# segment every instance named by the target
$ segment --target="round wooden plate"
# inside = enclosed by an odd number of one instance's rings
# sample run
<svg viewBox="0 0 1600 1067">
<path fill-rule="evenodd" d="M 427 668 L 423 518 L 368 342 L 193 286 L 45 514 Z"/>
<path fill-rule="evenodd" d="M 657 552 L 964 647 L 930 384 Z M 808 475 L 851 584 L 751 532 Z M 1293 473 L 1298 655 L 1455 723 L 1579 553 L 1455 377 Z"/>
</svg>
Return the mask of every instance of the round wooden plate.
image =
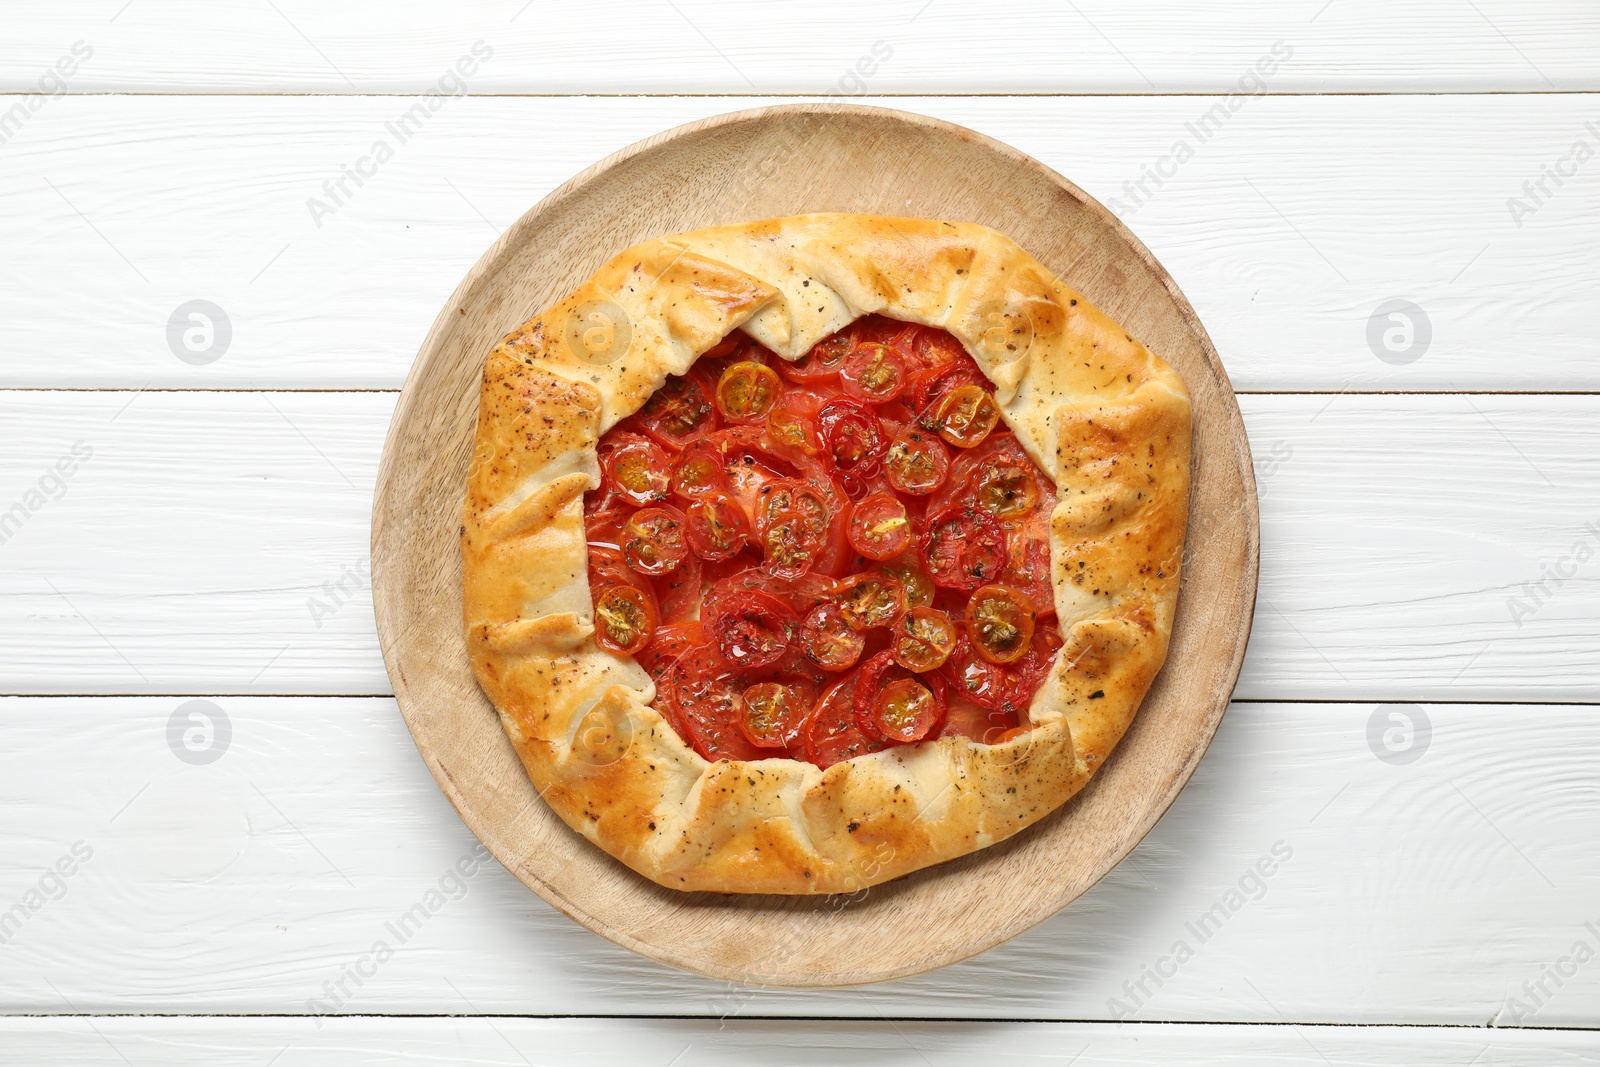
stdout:
<svg viewBox="0 0 1600 1067">
<path fill-rule="evenodd" d="M 473 267 L 435 323 L 406 382 L 388 436 L 375 494 L 372 569 L 378 630 L 398 702 L 425 762 L 460 815 L 504 865 L 563 913 L 617 944 L 677 968 L 750 984 L 809 987 L 863 984 L 923 973 L 991 948 L 1039 923 L 1081 895 L 1136 845 L 1184 786 L 1213 736 L 1236 682 L 1251 621 L 1257 580 L 1258 524 L 1251 460 L 1239 411 L 1222 365 L 1187 300 L 1149 252 L 1107 210 L 1041 163 L 977 133 L 923 116 L 848 104 L 805 104 L 760 108 L 694 122 L 631 146 L 559 187 L 511 227 Z M 680 893 L 649 883 L 569 830 L 540 800 L 469 668 L 463 633 L 459 525 L 483 362 L 499 338 L 574 288 L 615 253 L 641 240 L 698 227 L 810 212 L 858 212 L 971 221 L 1008 234 L 1177 368 L 1193 394 L 1193 490 L 1183 582 L 1168 660 L 1115 754 L 1083 792 L 1043 822 L 994 847 L 848 897 L 803 898 Z"/>
</svg>

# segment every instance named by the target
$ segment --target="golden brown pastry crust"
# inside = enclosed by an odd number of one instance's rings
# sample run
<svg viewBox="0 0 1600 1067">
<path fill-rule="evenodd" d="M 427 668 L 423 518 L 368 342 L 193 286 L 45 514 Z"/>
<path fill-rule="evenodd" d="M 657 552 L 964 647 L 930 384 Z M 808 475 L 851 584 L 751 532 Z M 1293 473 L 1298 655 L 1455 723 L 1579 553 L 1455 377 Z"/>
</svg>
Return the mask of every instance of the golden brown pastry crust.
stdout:
<svg viewBox="0 0 1600 1067">
<path fill-rule="evenodd" d="M 487 357 L 462 535 L 465 624 L 473 667 L 537 789 L 567 824 L 644 876 L 672 889 L 801 894 L 854 891 L 1001 841 L 1048 814 L 1081 789 L 1122 736 L 1165 657 L 1177 596 L 1189 490 L 1190 405 L 1177 373 L 1010 240 L 977 224 L 825 213 L 712 228 L 652 240 L 622 252 L 570 295 L 507 337 Z M 799 358 L 816 342 L 869 312 L 946 329 L 962 342 L 992 381 L 1004 418 L 1059 491 L 1051 526 L 1053 583 L 1065 647 L 1030 707 L 1031 732 L 995 747 L 958 737 L 886 749 L 823 769 L 790 759 L 707 763 L 651 708 L 655 685 L 635 661 L 599 650 L 593 637 L 582 498 L 598 481 L 596 445 L 601 435 L 728 333 L 740 328 L 786 359 Z"/>
</svg>

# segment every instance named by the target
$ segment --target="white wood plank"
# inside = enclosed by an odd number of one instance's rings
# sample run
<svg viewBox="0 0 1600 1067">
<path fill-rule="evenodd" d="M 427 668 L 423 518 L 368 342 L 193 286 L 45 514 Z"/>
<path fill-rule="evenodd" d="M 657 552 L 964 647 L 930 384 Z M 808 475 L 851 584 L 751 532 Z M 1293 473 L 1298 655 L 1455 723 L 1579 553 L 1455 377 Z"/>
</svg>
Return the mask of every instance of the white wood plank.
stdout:
<svg viewBox="0 0 1600 1067">
<path fill-rule="evenodd" d="M 1129 5 L 1097 0 L 1061 5 L 1038 0 L 996 8 L 923 0 L 864 5 L 830 1 L 785 5 L 758 19 L 732 0 L 686 0 L 672 4 L 614 0 L 577 6 L 512 0 L 450 8 L 417 3 L 319 5 L 307 0 L 221 7 L 196 0 L 151 4 L 106 1 L 57 5 L 10 15 L 0 87 L 30 89 L 74 40 L 86 40 L 95 53 L 69 81 L 73 91 L 414 92 L 431 90 L 476 39 L 494 47 L 493 59 L 468 82 L 473 92 L 826 92 L 851 86 L 843 79 L 876 40 L 888 43 L 894 56 L 869 82 L 882 92 L 1229 92 L 1276 39 L 1292 45 L 1296 62 L 1271 87 L 1295 92 L 1593 89 L 1600 71 L 1600 27 L 1592 7 L 1575 0 L 1529 5 L 1497 0 L 1462 5 L 1433 0 L 1396 7 L 1371 0 L 1191 5 L 1170 0 Z"/>
<path fill-rule="evenodd" d="M 306 204 L 371 150 L 410 99 L 307 97 L 69 97 L 50 100 L 0 148 L 0 241 L 29 253 L 0 260 L 0 385 L 38 387 L 398 388 L 437 310 L 496 233 L 572 174 L 616 149 L 675 124 L 772 99 L 461 99 L 448 102 L 332 213 L 314 221 Z M 1195 133 L 1215 99 L 1194 97 L 877 99 L 969 125 L 1036 155 L 1113 207 L 1166 265 L 1198 308 L 1238 388 L 1249 390 L 1600 390 L 1592 327 L 1600 306 L 1600 163 L 1575 161 L 1574 144 L 1600 149 L 1600 98 L 1584 95 L 1458 97 L 1268 97 L 1247 100 L 1216 134 Z M 230 346 L 209 365 L 183 363 L 168 344 L 168 317 L 193 298 L 219 304 L 233 326 Z M 1381 305 L 1398 298 L 1423 308 L 1432 337 L 1412 363 L 1386 363 L 1369 344 L 1369 321 Z M 1352 0 L 1335 0 L 1323 19 L 1363 8 Z M 1512 197 L 1537 210 L 1512 220 Z M 1437 32 L 1405 34 L 1407 49 Z M 136 3 L 124 17 L 164 9 Z M 1177 143 L 1195 154 L 1176 166 Z"/>
<path fill-rule="evenodd" d="M 302 1019 L 84 1017 L 63 1019 L 21 1018 L 0 1020 L 0 1040 L 24 1063 L 158 1065 L 180 1062 L 213 1067 L 260 1067 L 274 1052 L 294 1067 L 459 1063 L 492 1065 L 565 1064 L 673 1064 L 677 1067 L 740 1067 L 752 1063 L 783 1067 L 855 1066 L 890 1064 L 961 1065 L 979 1062 L 1060 1067 L 1078 1054 L 1088 1064 L 1219 1067 L 1260 1064 L 1320 1067 L 1332 1062 L 1401 1067 L 1457 1067 L 1478 1060 L 1496 1067 L 1556 1067 L 1593 1063 L 1600 1052 L 1600 1034 L 1575 1031 L 1488 1031 L 1461 1028 L 1171 1025 L 1118 1027 L 1104 1024 L 1042 1023 L 961 1024 L 908 1021 L 848 1023 L 831 1020 L 716 1023 L 666 1019 L 364 1018 L 335 1020 L 319 1031 Z"/>
<path fill-rule="evenodd" d="M 492 863 L 462 879 L 454 866 L 477 847 L 422 766 L 390 699 L 216 697 L 230 742 L 209 766 L 180 762 L 167 741 L 180 698 L 10 698 L 0 702 L 0 801 L 8 847 L 0 851 L 0 904 L 10 907 L 77 843 L 92 855 L 0 947 L 0 1013 L 575 1014 L 898 1017 L 1565 1026 L 1600 1025 L 1600 961 L 1573 962 L 1577 944 L 1600 950 L 1600 872 L 1592 861 L 1600 814 L 1592 754 L 1600 744 L 1600 721 L 1592 707 L 1426 705 L 1409 765 L 1380 761 L 1369 742 L 1369 721 L 1399 706 L 1235 704 L 1191 784 L 1140 847 L 1082 900 L 1018 940 L 938 973 L 870 989 L 837 992 L 752 990 L 674 973 L 604 942 L 561 916 Z M 387 926 L 442 887 L 433 912 L 402 941 Z"/>
<path fill-rule="evenodd" d="M 388 693 L 366 586 L 370 491 L 394 395 L 369 393 L 0 392 L 0 426 L 11 446 L 0 452 L 0 516 L 16 501 L 31 512 L 0 549 L 0 693 Z M 1600 574 L 1600 396 L 1242 396 L 1262 497 L 1262 574 L 1254 634 L 1237 695 L 1254 699 L 1600 700 L 1600 660 L 1595 654 Z M 93 450 L 56 500 L 34 490 L 61 491 L 49 471 L 80 440 Z"/>
</svg>

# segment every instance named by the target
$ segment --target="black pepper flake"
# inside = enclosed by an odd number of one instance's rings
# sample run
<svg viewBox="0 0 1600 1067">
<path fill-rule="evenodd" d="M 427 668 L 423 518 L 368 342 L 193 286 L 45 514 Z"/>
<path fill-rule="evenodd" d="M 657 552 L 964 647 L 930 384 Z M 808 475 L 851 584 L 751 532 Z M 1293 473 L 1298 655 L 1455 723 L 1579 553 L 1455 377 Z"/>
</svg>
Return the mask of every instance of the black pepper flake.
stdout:
<svg viewBox="0 0 1600 1067">
<path fill-rule="evenodd" d="M 847 827 L 848 831 L 852 833 L 859 829 L 859 823 L 854 821 L 849 822 Z"/>
<path fill-rule="evenodd" d="M 1090 694 L 1088 699 L 1093 700 L 1103 698 L 1105 694 L 1103 690 L 1097 690 Z"/>
</svg>

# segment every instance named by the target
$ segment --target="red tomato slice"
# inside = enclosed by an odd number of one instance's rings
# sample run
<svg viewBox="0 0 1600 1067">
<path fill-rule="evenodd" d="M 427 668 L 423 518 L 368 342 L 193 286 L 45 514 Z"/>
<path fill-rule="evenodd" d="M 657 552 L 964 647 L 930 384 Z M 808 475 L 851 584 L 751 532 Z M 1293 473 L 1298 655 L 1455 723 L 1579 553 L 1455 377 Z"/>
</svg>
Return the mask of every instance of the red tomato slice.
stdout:
<svg viewBox="0 0 1600 1067">
<path fill-rule="evenodd" d="M 1028 650 L 1011 668 L 1017 683 L 1017 691 L 1020 707 L 1025 710 L 1031 703 L 1034 694 L 1049 675 L 1058 653 L 1064 644 L 1054 617 L 1040 621 L 1037 625 Z"/>
<path fill-rule="evenodd" d="M 1007 563 L 1003 573 L 1003 581 L 1024 590 L 1040 617 L 1053 614 L 1055 610 L 1054 591 L 1052 580 L 1048 520 L 1041 513 L 1027 524 L 1014 531 L 1008 532 Z"/>
<path fill-rule="evenodd" d="M 950 685 L 952 691 L 966 700 L 988 710 L 1015 714 L 1018 704 L 1014 675 L 1003 667 L 986 661 L 974 651 L 964 632 L 957 636 L 955 649 L 940 671 Z"/>
<path fill-rule="evenodd" d="M 685 517 L 677 509 L 663 505 L 641 509 L 634 513 L 622 531 L 624 559 L 630 567 L 641 574 L 655 576 L 667 574 L 679 565 L 689 552 L 685 534 Z"/>
<path fill-rule="evenodd" d="M 699 557 L 690 552 L 672 571 L 653 580 L 659 611 L 660 620 L 664 623 L 677 623 L 692 618 L 700 601 L 702 578 L 702 565 Z"/>
<path fill-rule="evenodd" d="M 721 415 L 730 422 L 744 424 L 758 424 L 764 422 L 783 391 L 783 385 L 777 373 L 763 363 L 747 360 L 735 363 L 722 372 L 716 387 L 716 406 Z"/>
<path fill-rule="evenodd" d="M 594 611 L 594 631 L 597 644 L 603 649 L 619 655 L 635 655 L 653 638 L 657 625 L 656 607 L 653 599 L 645 592 L 630 584 L 617 584 L 603 590 L 595 600 Z"/>
<path fill-rule="evenodd" d="M 905 507 L 898 498 L 888 493 L 877 492 L 871 494 L 854 504 L 848 530 L 850 543 L 860 555 L 875 561 L 891 560 L 910 547 L 912 540 L 912 526 Z"/>
<path fill-rule="evenodd" d="M 948 449 L 935 433 L 912 426 L 899 433 L 890 444 L 885 457 L 884 466 L 888 482 L 896 491 L 914 495 L 929 495 L 944 484 L 949 474 L 951 463 Z"/>
<path fill-rule="evenodd" d="M 970 506 L 954 505 L 941 512 L 929 515 L 922 541 L 922 551 L 929 575 L 937 586 L 968 591 L 998 578 L 1006 562 L 1006 537 L 999 521 L 986 511 Z"/>
<path fill-rule="evenodd" d="M 684 740 L 707 760 L 756 760 L 768 757 L 742 734 L 736 725 L 741 694 L 745 686 L 737 674 L 720 665 L 709 649 L 701 648 L 687 652 L 667 667 L 658 683 L 658 701 L 666 706 L 675 726 L 685 734 Z"/>
<path fill-rule="evenodd" d="M 612 585 L 628 583 L 654 596 L 653 587 L 648 579 L 628 566 L 620 550 L 592 544 L 588 549 L 588 561 L 587 574 L 592 600 L 598 599 L 599 594 Z"/>
<path fill-rule="evenodd" d="M 641 431 L 668 448 L 680 450 L 696 438 L 718 428 L 719 422 L 712 394 L 712 386 L 697 368 L 682 376 L 669 376 L 639 411 L 628 420 Z"/>
<path fill-rule="evenodd" d="M 909 670 L 920 673 L 936 669 L 946 662 L 954 649 L 958 633 L 956 625 L 945 612 L 927 607 L 912 607 L 892 623 L 890 652 L 897 663 Z"/>
<path fill-rule="evenodd" d="M 700 439 L 689 444 L 677 459 L 672 469 L 670 488 L 673 493 L 685 499 L 693 499 L 707 493 L 725 491 L 728 485 L 722 453 L 712 440 Z"/>
<path fill-rule="evenodd" d="M 849 625 L 859 630 L 888 626 L 909 607 L 906 591 L 895 576 L 880 570 L 874 570 L 853 575 L 840 582 L 834 598 Z"/>
<path fill-rule="evenodd" d="M 873 473 L 889 445 L 880 421 L 867 404 L 849 397 L 836 397 L 823 405 L 818 415 L 818 425 L 825 447 L 825 453 L 841 473 L 859 476 Z"/>
<path fill-rule="evenodd" d="M 936 736 L 945 716 L 946 704 L 943 680 L 934 674 L 918 675 L 895 663 L 890 652 L 884 652 L 871 657 L 860 669 L 854 700 L 857 723 L 868 737 L 877 736 L 894 743 L 911 743 L 929 736 Z"/>
<path fill-rule="evenodd" d="M 817 456 L 822 453 L 823 445 L 816 421 L 822 405 L 821 399 L 809 391 L 794 390 L 783 394 L 767 417 L 766 431 L 773 441 L 785 448 L 810 456 Z"/>
<path fill-rule="evenodd" d="M 817 687 L 807 679 L 791 677 L 780 680 L 756 683 L 744 690 L 736 724 L 747 740 L 761 749 L 782 749 L 790 747 L 798 742 L 817 701 Z"/>
<path fill-rule="evenodd" d="M 804 356 L 796 362 L 780 361 L 777 365 L 781 372 L 792 381 L 802 384 L 812 384 L 828 382 L 836 376 L 844 359 L 853 347 L 853 340 L 847 329 L 820 341 Z"/>
<path fill-rule="evenodd" d="M 1035 629 L 1035 612 L 1025 593 L 1015 587 L 994 583 L 980 587 L 971 594 L 965 612 L 965 623 L 968 637 L 974 649 L 979 655 L 993 663 L 1011 663 L 1019 659 L 1028 651 Z"/>
<path fill-rule="evenodd" d="M 865 638 L 862 632 L 851 626 L 837 603 L 830 599 L 816 603 L 803 619 L 799 634 L 801 649 L 810 661 L 825 671 L 836 672 L 849 669 L 858 662 L 865 647 Z"/>
<path fill-rule="evenodd" d="M 897 399 L 906 388 L 910 374 L 903 357 L 887 344 L 876 342 L 861 342 L 856 344 L 842 362 L 839 371 L 840 386 L 846 395 L 873 404 L 887 404 Z"/>
<path fill-rule="evenodd" d="M 624 505 L 585 515 L 586 539 L 590 545 L 600 545 L 620 550 L 622 543 L 622 531 L 633 512 L 632 508 Z"/>
<path fill-rule="evenodd" d="M 636 661 L 655 679 L 659 680 L 667 667 L 678 658 L 691 650 L 704 647 L 706 643 L 704 629 L 696 619 L 681 622 L 659 625 L 654 635 L 643 650 L 635 654 Z"/>
<path fill-rule="evenodd" d="M 908 382 L 907 397 L 910 406 L 920 420 L 931 420 L 938 402 L 949 392 L 963 385 L 990 386 L 989 380 L 970 357 L 965 357 L 915 373 Z M 926 428 L 938 430 L 930 421 Z"/>
<path fill-rule="evenodd" d="M 666 499 L 669 483 L 671 466 L 665 451 L 656 443 L 636 434 L 620 434 L 605 443 L 599 451 L 605 487 L 631 504 L 644 506 Z"/>
<path fill-rule="evenodd" d="M 948 698 L 947 719 L 940 736 L 962 736 L 987 744 L 997 744 L 1010 732 L 1017 728 L 1017 716 L 1011 713 L 990 711 L 952 694 Z"/>
<path fill-rule="evenodd" d="M 715 599 L 704 619 L 717 653 L 728 666 L 744 670 L 752 670 L 772 665 L 782 659 L 799 624 L 789 606 L 775 596 L 752 590 L 740 590 Z"/>
<path fill-rule="evenodd" d="M 858 676 L 850 676 L 833 686 L 821 697 L 803 738 L 806 755 L 811 762 L 824 769 L 850 758 L 886 748 L 885 742 L 868 737 L 857 723 L 854 708 L 854 696 Z"/>
<path fill-rule="evenodd" d="M 694 499 L 686 508 L 687 536 L 690 547 L 700 557 L 707 560 L 728 560 L 739 554 L 749 542 L 750 534 L 745 513 L 727 493 L 711 492 Z"/>
</svg>

